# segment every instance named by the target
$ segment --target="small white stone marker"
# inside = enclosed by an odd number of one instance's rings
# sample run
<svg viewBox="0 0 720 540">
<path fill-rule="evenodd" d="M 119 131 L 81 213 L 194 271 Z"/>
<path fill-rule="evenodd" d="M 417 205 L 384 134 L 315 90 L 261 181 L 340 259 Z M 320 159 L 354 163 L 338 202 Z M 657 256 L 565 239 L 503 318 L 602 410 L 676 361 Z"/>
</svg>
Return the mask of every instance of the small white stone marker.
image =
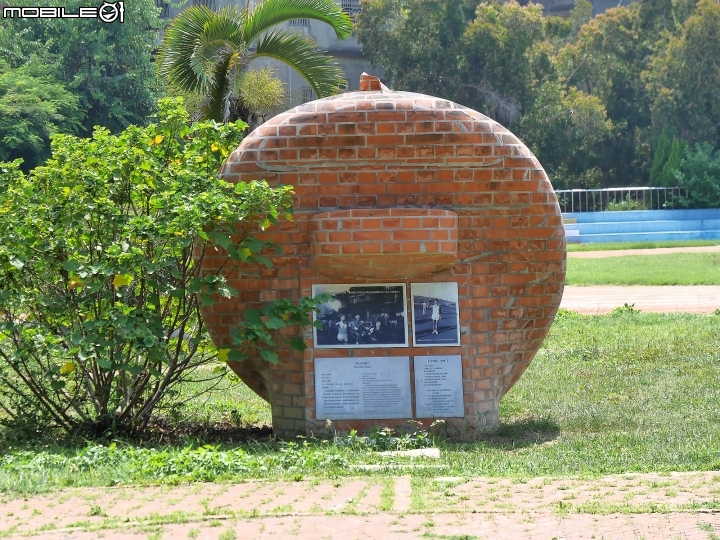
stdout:
<svg viewBox="0 0 720 540">
<path fill-rule="evenodd" d="M 378 452 L 378 455 L 390 457 L 425 457 L 435 459 L 440 459 L 440 450 L 437 448 L 424 448 L 422 449 L 415 449 L 403 451 L 390 451 Z"/>
</svg>

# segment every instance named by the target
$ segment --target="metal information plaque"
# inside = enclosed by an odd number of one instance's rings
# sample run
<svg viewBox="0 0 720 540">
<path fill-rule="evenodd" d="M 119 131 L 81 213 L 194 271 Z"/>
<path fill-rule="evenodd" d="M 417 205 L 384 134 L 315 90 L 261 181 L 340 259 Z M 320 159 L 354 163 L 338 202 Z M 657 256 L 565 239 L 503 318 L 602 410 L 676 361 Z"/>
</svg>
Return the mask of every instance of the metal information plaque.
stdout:
<svg viewBox="0 0 720 540">
<path fill-rule="evenodd" d="M 460 417 L 464 416 L 464 408 L 462 378 L 462 364 L 460 355 L 451 355 L 447 356 L 414 356 L 416 410 L 418 418 L 425 418 Z"/>
<path fill-rule="evenodd" d="M 326 358 L 315 358 L 316 419 L 387 419 L 412 418 L 409 357 L 400 357 Z"/>
</svg>

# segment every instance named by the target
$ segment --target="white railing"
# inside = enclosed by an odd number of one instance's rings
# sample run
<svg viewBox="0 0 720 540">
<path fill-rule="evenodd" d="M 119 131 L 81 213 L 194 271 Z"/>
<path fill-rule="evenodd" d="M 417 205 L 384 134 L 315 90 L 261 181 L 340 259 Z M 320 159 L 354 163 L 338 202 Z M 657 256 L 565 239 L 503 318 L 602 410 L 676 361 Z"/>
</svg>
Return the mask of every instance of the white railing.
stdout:
<svg viewBox="0 0 720 540">
<path fill-rule="evenodd" d="M 555 190 L 562 212 L 586 212 L 612 210 L 659 210 L 677 207 L 680 196 L 687 196 L 687 192 L 684 188 L 674 187 L 627 187 L 623 188 L 585 189 Z"/>
</svg>

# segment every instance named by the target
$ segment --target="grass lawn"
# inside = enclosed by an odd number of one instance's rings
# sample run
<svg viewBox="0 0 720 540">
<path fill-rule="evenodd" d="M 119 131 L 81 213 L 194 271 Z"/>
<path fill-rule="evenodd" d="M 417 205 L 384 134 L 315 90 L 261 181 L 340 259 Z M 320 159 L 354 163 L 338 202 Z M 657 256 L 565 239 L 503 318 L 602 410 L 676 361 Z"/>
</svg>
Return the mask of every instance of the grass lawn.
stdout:
<svg viewBox="0 0 720 540">
<path fill-rule="evenodd" d="M 720 240 L 692 240 L 688 241 L 660 241 L 654 242 L 650 241 L 636 242 L 597 243 L 584 244 L 580 243 L 567 243 L 567 252 L 592 251 L 623 250 L 632 249 L 646 249 L 663 248 L 682 247 L 713 246 L 720 245 Z"/>
<path fill-rule="evenodd" d="M 574 258 L 567 260 L 567 273 L 566 284 L 571 285 L 720 285 L 720 253 L 673 253 L 660 255 L 626 256 L 588 259 Z"/>
<path fill-rule="evenodd" d="M 419 479 L 440 476 L 495 476 L 516 477 L 591 475 L 629 472 L 715 470 L 720 468 L 720 323 L 720 316 L 676 314 L 618 313 L 605 316 L 584 316 L 562 311 L 537 357 L 523 377 L 501 402 L 502 424 L 499 431 L 473 443 L 411 437 L 392 442 L 382 433 L 370 439 L 340 438 L 207 446 L 201 440 L 178 446 L 142 447 L 119 441 L 105 447 L 92 442 L 76 448 L 59 447 L 44 440 L 18 448 L 0 444 L 0 491 L 28 493 L 69 486 L 237 480 L 247 478 L 288 478 L 410 474 Z M 237 384 L 184 411 L 200 420 L 228 417 L 263 420 L 269 417 L 268 407 Z M 374 449 L 401 446 L 421 446 L 429 442 L 441 448 L 442 459 L 417 462 L 408 458 L 382 457 Z"/>
</svg>

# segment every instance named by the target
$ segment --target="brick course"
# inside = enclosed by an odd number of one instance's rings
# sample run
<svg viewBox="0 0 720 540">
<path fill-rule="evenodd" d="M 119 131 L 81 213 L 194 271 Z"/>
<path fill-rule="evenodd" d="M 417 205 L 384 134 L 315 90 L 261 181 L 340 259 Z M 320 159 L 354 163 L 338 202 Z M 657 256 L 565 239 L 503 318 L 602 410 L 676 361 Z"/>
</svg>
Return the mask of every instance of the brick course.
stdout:
<svg viewBox="0 0 720 540">
<path fill-rule="evenodd" d="M 280 335 L 277 351 L 282 363 L 272 366 L 256 358 L 230 365 L 252 389 L 271 403 L 274 429 L 279 436 L 307 434 L 320 428 L 326 419 L 315 419 L 314 357 L 403 356 L 461 354 L 463 366 L 465 418 L 448 420 L 469 435 L 498 424 L 498 402 L 527 367 L 540 346 L 558 310 L 565 279 L 565 239 L 560 210 L 552 187 L 536 157 L 510 132 L 482 114 L 446 100 L 413 93 L 388 91 L 374 80 L 363 79 L 364 91 L 348 93 L 304 104 L 275 117 L 249 135 L 227 161 L 220 173 L 226 181 L 237 182 L 264 178 L 271 185 L 294 185 L 295 219 L 258 234 L 281 244 L 285 254 L 272 257 L 275 267 L 231 276 L 231 285 L 240 291 L 240 301 L 222 299 L 202 312 L 217 346 L 229 344 L 229 329 L 245 309 L 273 299 L 310 296 L 312 284 L 335 283 L 403 282 L 410 286 L 413 282 L 456 281 L 459 289 L 461 346 L 358 349 L 314 349 L 309 329 L 302 334 L 309 348 L 302 354 L 288 348 Z M 336 429 L 364 429 L 374 424 L 401 426 L 406 420 L 336 422 Z M 203 262 L 206 269 L 217 267 L 212 255 Z"/>
</svg>

